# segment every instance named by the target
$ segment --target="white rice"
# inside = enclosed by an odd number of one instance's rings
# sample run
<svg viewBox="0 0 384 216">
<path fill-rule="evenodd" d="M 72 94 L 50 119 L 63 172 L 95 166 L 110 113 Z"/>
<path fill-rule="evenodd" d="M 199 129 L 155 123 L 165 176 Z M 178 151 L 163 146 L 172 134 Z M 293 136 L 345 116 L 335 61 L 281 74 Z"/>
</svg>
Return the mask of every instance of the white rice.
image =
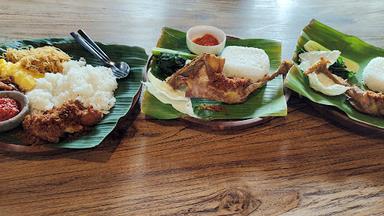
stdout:
<svg viewBox="0 0 384 216">
<path fill-rule="evenodd" d="M 374 91 L 380 92 L 384 92 L 384 57 L 377 57 L 370 60 L 370 61 L 365 68 L 363 73 L 363 77 L 365 85 L 370 89 Z"/>
<path fill-rule="evenodd" d="M 114 96 L 114 91 L 117 87 L 117 82 L 110 68 L 102 67 L 103 66 L 94 67 L 90 65 L 86 65 L 85 61 L 72 61 L 72 60 L 63 64 L 64 70 L 62 74 L 58 73 L 46 73 L 44 78 L 37 79 L 35 88 L 27 93 L 26 95 L 29 99 L 31 111 L 36 112 L 46 111 L 59 106 L 70 100 L 79 100 L 87 107 L 92 106 L 93 108 L 106 114 L 114 105 L 116 100 Z"/>
<path fill-rule="evenodd" d="M 228 46 L 222 51 L 221 57 L 225 58 L 224 70 L 224 74 L 228 77 L 233 77 L 248 78 L 255 82 L 260 80 L 269 73 L 270 65 L 269 58 L 265 51 L 261 49 L 250 47 Z"/>
</svg>

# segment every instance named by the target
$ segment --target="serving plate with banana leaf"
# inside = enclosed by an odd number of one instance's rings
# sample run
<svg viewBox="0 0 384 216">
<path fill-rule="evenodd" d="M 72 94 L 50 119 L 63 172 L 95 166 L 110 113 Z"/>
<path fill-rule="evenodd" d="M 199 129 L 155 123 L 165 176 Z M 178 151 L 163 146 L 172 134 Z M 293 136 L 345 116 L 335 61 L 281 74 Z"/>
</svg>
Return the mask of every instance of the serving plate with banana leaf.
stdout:
<svg viewBox="0 0 384 216">
<path fill-rule="evenodd" d="M 303 30 L 298 40 L 293 58 L 295 65 L 288 73 L 285 80 L 285 86 L 300 95 L 304 97 L 325 117 L 331 121 L 354 130 L 363 131 L 368 131 L 383 132 L 384 126 L 384 78 L 384 49 L 369 44 L 354 36 L 348 35 L 338 31 L 316 20 L 312 20 Z"/>
<path fill-rule="evenodd" d="M 63 66 L 74 69 L 64 73 L 47 73 L 35 79 L 31 78 L 33 86 L 29 86 L 24 77 L 29 77 L 28 72 L 22 73 L 25 69 L 21 69 L 15 74 L 7 74 L 10 70 L 1 69 L 2 77 L 9 76 L 11 82 L 15 80 L 19 87 L 24 85 L 30 89 L 18 89 L 28 97 L 31 112 L 25 117 L 23 123 L 16 128 L 0 134 L 0 150 L 12 152 L 27 153 L 48 153 L 71 149 L 83 149 L 92 148 L 117 137 L 115 132 L 121 129 L 126 129 L 133 121 L 140 110 L 139 101 L 142 85 L 143 70 L 148 58 L 143 48 L 123 45 L 108 45 L 97 43 L 114 61 L 125 61 L 132 67 L 128 77 L 117 80 L 111 77 L 112 86 L 102 86 L 107 84 L 107 76 L 101 75 L 106 79 L 99 79 L 100 74 L 90 74 L 107 71 L 109 76 L 113 77 L 112 72 L 108 72 L 108 68 L 102 66 L 98 59 L 91 55 L 72 39 L 68 38 L 49 38 L 44 39 L 21 40 L 0 44 L 2 54 L 12 49 L 14 53 L 23 52 L 43 52 L 39 48 L 45 47 L 51 51 L 63 53 L 69 56 L 70 65 Z M 50 103 L 54 100 L 46 102 L 45 96 L 55 91 L 55 101 L 66 97 L 63 92 L 76 96 L 86 102 L 68 101 L 58 107 Z M 87 124 L 94 113 L 101 113 L 93 124 Z M 97 107 L 102 103 L 108 105 L 108 110 L 102 113 L 96 109 L 104 109 Z M 82 78 L 77 70 L 91 73 Z M 92 86 L 79 80 L 87 80 L 100 86 Z M 86 105 L 87 97 L 93 101 L 91 105 Z M 36 112 L 40 109 L 46 109 L 46 106 L 52 106 L 46 111 Z M 98 95 L 93 95 L 97 88 L 104 88 L 99 91 Z M 112 95 L 106 94 L 105 88 L 109 89 Z M 37 142 L 31 143 L 31 137 L 36 138 Z M 20 65 L 8 62 L 4 65 Z M 68 82 L 59 88 L 59 83 Z M 103 101 L 106 98 L 111 100 Z M 33 109 L 38 110 L 34 113 Z M 78 115 L 81 119 L 77 120 Z M 67 89 L 69 85 L 71 89 Z"/>
<path fill-rule="evenodd" d="M 162 31 L 156 47 L 152 51 L 152 55 L 149 59 L 146 70 L 147 74 L 145 82 L 146 89 L 142 97 L 142 112 L 147 116 L 154 119 L 165 120 L 179 119 L 198 126 L 215 130 L 220 130 L 249 127 L 267 122 L 273 118 L 287 115 L 287 102 L 289 95 L 284 92 L 282 71 L 291 65 L 281 63 L 281 42 L 265 39 L 242 39 L 226 35 L 224 50 L 215 55 L 205 53 L 195 54 L 191 52 L 191 41 L 188 45 L 188 35 L 190 31 L 186 32 L 166 27 Z M 263 58 L 267 61 L 264 71 L 266 73 L 252 80 L 253 76 L 259 76 L 256 72 L 249 78 L 245 75 L 237 74 L 246 71 L 253 71 L 240 64 L 241 59 L 236 59 L 236 56 L 242 56 L 242 60 L 252 58 L 256 62 Z M 261 68 L 252 68 L 256 71 Z M 266 80 L 265 82 L 259 80 Z"/>
</svg>

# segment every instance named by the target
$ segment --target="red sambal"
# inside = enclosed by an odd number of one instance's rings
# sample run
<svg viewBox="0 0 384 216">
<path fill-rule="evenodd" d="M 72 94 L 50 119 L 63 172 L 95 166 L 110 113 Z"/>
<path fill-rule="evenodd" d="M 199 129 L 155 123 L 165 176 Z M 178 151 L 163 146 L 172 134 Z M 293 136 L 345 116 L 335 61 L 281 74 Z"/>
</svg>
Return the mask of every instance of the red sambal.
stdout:
<svg viewBox="0 0 384 216">
<path fill-rule="evenodd" d="M 215 46 L 219 44 L 219 42 L 217 38 L 211 34 L 206 34 L 201 37 L 193 39 L 193 42 L 200 45 L 205 46 Z"/>
<path fill-rule="evenodd" d="M 0 97 L 0 121 L 5 121 L 15 116 L 19 113 L 20 113 L 20 109 L 17 101 L 11 98 L 6 97 L 2 97 L 1 99 Z"/>
</svg>

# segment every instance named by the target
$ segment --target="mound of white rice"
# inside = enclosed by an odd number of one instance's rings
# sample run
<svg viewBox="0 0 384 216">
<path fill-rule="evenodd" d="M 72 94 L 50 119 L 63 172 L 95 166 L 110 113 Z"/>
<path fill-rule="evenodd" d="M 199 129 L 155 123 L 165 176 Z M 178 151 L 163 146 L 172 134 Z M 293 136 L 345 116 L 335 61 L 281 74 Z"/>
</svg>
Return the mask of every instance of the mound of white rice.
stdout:
<svg viewBox="0 0 384 216">
<path fill-rule="evenodd" d="M 250 47 L 228 46 L 222 52 L 221 57 L 225 58 L 224 70 L 224 74 L 228 77 L 233 77 L 248 78 L 255 82 L 260 80 L 269 73 L 270 65 L 269 58 L 265 51 L 261 49 Z"/>
<path fill-rule="evenodd" d="M 365 85 L 370 89 L 374 91 L 380 92 L 384 92 L 384 57 L 376 57 L 369 62 L 365 68 L 363 73 L 363 77 Z"/>
<path fill-rule="evenodd" d="M 116 100 L 114 96 L 114 91 L 117 87 L 117 82 L 110 68 L 102 67 L 103 66 L 94 67 L 90 65 L 86 65 L 85 61 L 71 61 L 64 63 L 64 70 L 62 74 L 58 73 L 47 73 L 44 78 L 37 79 L 35 88 L 26 94 L 29 100 L 32 112 L 46 111 L 61 105 L 70 100 L 79 100 L 87 107 L 92 106 L 93 108 L 106 114 L 114 105 Z"/>
</svg>

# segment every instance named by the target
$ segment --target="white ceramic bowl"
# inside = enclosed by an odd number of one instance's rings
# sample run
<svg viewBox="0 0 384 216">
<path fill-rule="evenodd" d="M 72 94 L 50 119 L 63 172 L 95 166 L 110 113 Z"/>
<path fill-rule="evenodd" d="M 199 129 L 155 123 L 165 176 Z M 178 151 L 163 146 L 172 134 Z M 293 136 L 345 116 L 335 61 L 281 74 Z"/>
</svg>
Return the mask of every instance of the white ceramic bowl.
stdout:
<svg viewBox="0 0 384 216">
<path fill-rule="evenodd" d="M 187 31 L 186 38 L 186 42 L 188 47 L 190 51 L 196 54 L 208 53 L 213 54 L 219 54 L 224 49 L 226 41 L 226 34 L 221 30 L 215 27 L 211 26 L 203 25 L 198 25 L 200 26 L 195 26 L 191 28 Z M 211 34 L 217 38 L 219 42 L 219 44 L 214 46 L 204 46 L 194 43 L 193 40 L 200 37 L 204 36 L 206 33 Z"/>
<path fill-rule="evenodd" d="M 28 98 L 23 94 L 19 92 L 15 91 L 0 91 L 0 97 L 6 97 L 11 98 L 15 100 L 19 103 L 21 110 L 17 115 L 12 118 L 5 121 L 0 121 L 0 132 L 2 132 L 10 130 L 18 126 L 23 120 L 26 114 L 28 113 L 29 109 L 28 102 Z"/>
</svg>

